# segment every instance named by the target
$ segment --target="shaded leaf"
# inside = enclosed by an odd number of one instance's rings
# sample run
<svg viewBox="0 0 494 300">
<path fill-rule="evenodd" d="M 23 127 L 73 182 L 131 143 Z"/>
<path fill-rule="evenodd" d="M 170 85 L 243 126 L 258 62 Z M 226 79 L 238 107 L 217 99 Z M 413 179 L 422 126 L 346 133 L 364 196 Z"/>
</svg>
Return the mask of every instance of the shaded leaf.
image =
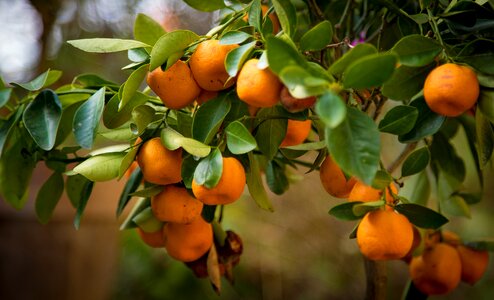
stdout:
<svg viewBox="0 0 494 300">
<path fill-rule="evenodd" d="M 405 101 L 410 99 L 422 90 L 425 80 L 427 76 L 433 68 L 433 65 L 428 65 L 428 66 L 416 68 L 416 67 L 401 66 L 397 68 L 390 79 L 383 85 L 382 90 L 383 95 L 393 100 L 400 100 Z"/>
<path fill-rule="evenodd" d="M 199 185 L 203 185 L 209 189 L 214 188 L 218 183 L 221 178 L 223 171 L 223 157 L 220 150 L 217 148 L 210 153 L 206 158 L 202 159 L 195 169 L 194 176 L 194 181 Z"/>
<path fill-rule="evenodd" d="M 392 77 L 397 61 L 396 55 L 389 53 L 384 54 L 380 53 L 378 54 L 368 55 L 350 64 L 344 73 L 343 78 L 343 84 L 345 88 L 353 88 L 355 89 L 368 88 L 381 85 Z"/>
<path fill-rule="evenodd" d="M 399 59 L 401 64 L 407 66 L 417 67 L 424 66 L 432 62 L 436 56 L 440 53 L 442 49 L 441 45 L 434 40 L 430 38 L 423 36 L 419 34 L 415 34 L 406 36 L 399 40 L 391 50 L 399 55 Z"/>
<path fill-rule="evenodd" d="M 418 227 L 422 228 L 433 229 L 438 229 L 449 221 L 446 217 L 426 207 L 420 205 L 414 204 L 400 204 L 395 206 L 395 210 L 404 215 L 409 219 L 411 223 Z"/>
<path fill-rule="evenodd" d="M 77 207 L 75 219 L 74 217 L 74 225 L 75 229 L 79 230 L 81 220 L 86 206 L 92 192 L 93 187 L 95 182 L 89 181 L 82 186 L 81 193 Z"/>
<path fill-rule="evenodd" d="M 363 57 L 378 53 L 377 50 L 372 44 L 363 43 L 365 44 L 359 44 L 357 45 L 332 64 L 328 70 L 331 73 L 337 75 L 341 74 L 346 71 L 349 65 L 350 65 L 357 60 Z"/>
<path fill-rule="evenodd" d="M 333 216 L 337 218 L 337 219 L 349 221 L 357 220 L 361 218 L 361 216 L 358 216 L 354 214 L 353 207 L 355 206 L 363 203 L 365 202 L 357 201 L 353 201 L 351 202 L 347 202 L 337 205 L 330 209 L 328 213 Z"/>
<path fill-rule="evenodd" d="M 64 189 L 64 182 L 62 174 L 58 172 L 54 172 L 41 187 L 37 195 L 35 205 L 35 209 L 37 217 L 40 223 L 45 224 L 51 219 L 53 212 L 61 197 Z"/>
<path fill-rule="evenodd" d="M 414 126 L 410 131 L 405 134 L 399 136 L 399 141 L 402 143 L 409 143 L 418 141 L 425 137 L 432 135 L 439 130 L 446 119 L 446 117 L 437 114 L 431 111 L 425 102 L 424 98 L 422 96 L 410 103 L 410 106 L 416 107 L 418 111 L 418 116 Z"/>
<path fill-rule="evenodd" d="M 285 172 L 285 166 L 280 164 L 275 160 L 270 160 L 267 165 L 265 171 L 266 178 L 266 182 L 270 190 L 275 194 L 280 195 L 289 189 L 289 184 L 287 176 Z"/>
<path fill-rule="evenodd" d="M 143 177 L 143 175 L 139 167 L 137 167 L 131 174 L 126 183 L 123 189 L 119 199 L 118 206 L 117 204 L 116 216 L 119 217 L 132 197 L 130 194 L 136 191 L 140 185 L 142 181 Z"/>
<path fill-rule="evenodd" d="M 407 134 L 414 126 L 418 117 L 418 111 L 416 107 L 412 106 L 396 106 L 387 112 L 383 119 L 380 122 L 378 127 L 381 132 L 385 132 L 397 135 Z"/>
<path fill-rule="evenodd" d="M 335 128 L 343 122 L 346 116 L 347 109 L 345 104 L 343 100 L 340 96 L 330 91 L 326 91 L 323 95 L 319 96 L 315 106 L 315 110 L 320 118 L 324 123 L 327 126 L 331 128 Z"/>
<path fill-rule="evenodd" d="M 231 77 L 235 77 L 238 73 L 244 63 L 250 56 L 250 55 L 254 49 L 256 43 L 255 41 L 250 43 L 246 44 L 229 51 L 225 59 L 225 67 L 227 72 Z"/>
<path fill-rule="evenodd" d="M 327 45 L 331 43 L 333 34 L 332 24 L 326 20 L 319 23 L 313 27 L 302 36 L 300 40 L 300 47 L 302 51 L 306 51 L 310 50 L 315 51 L 323 49 Z"/>
<path fill-rule="evenodd" d="M 208 101 L 199 107 L 194 117 L 192 125 L 192 134 L 193 138 L 197 140 L 206 144 L 210 143 L 216 134 L 224 119 L 230 110 L 231 108 L 231 103 L 229 97 L 221 97 Z"/>
<path fill-rule="evenodd" d="M 260 172 L 259 162 L 252 152 L 248 152 L 249 164 L 249 168 L 247 169 L 246 176 L 248 189 L 251 196 L 259 207 L 265 210 L 272 212 L 274 211 L 274 209 L 263 185 L 261 176 L 259 176 Z"/>
<path fill-rule="evenodd" d="M 430 153 L 427 146 L 426 146 L 412 152 L 403 163 L 401 171 L 402 177 L 409 176 L 420 172 L 426 168 L 429 163 L 430 159 Z"/>
<path fill-rule="evenodd" d="M 492 156 L 494 147 L 494 131 L 488 119 L 483 115 L 482 111 L 477 110 L 475 115 L 476 131 L 477 148 L 480 166 L 481 169 L 485 168 L 490 160 Z"/>
</svg>

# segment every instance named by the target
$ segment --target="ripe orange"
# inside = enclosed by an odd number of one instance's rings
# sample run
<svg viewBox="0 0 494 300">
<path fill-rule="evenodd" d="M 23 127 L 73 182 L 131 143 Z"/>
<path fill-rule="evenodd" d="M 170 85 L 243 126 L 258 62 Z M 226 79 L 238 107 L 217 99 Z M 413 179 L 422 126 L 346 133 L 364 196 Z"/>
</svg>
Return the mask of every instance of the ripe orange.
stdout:
<svg viewBox="0 0 494 300">
<path fill-rule="evenodd" d="M 371 260 L 385 260 L 398 259 L 404 257 L 410 249 L 413 242 L 413 227 L 406 217 L 393 211 L 385 210 L 375 210 L 366 214 L 360 223 L 357 230 L 357 242 L 360 249 L 361 253 Z"/>
<path fill-rule="evenodd" d="M 244 64 L 239 73 L 237 80 L 237 94 L 240 99 L 250 105 L 257 107 L 271 107 L 277 104 L 282 85 L 277 76 L 268 69 L 259 69 L 257 66 L 259 59 L 252 58 Z"/>
<path fill-rule="evenodd" d="M 218 40 L 207 40 L 200 43 L 190 58 L 189 62 L 193 76 L 200 87 L 205 90 L 212 91 L 218 91 L 223 90 L 231 86 L 236 82 L 233 79 L 227 82 L 230 77 L 225 68 L 225 58 L 228 53 L 239 45 L 220 45 Z"/>
<path fill-rule="evenodd" d="M 468 284 L 473 285 L 482 277 L 487 269 L 488 264 L 489 260 L 489 253 L 486 251 L 480 251 L 460 244 L 457 248 L 460 258 L 462 267 L 461 276 L 461 280 L 468 283 Z"/>
<path fill-rule="evenodd" d="M 210 189 L 202 185 L 198 185 L 193 179 L 192 186 L 192 191 L 197 199 L 208 205 L 212 205 L 229 204 L 239 199 L 244 189 L 246 182 L 246 178 L 245 171 L 241 163 L 236 158 L 230 157 L 223 157 L 223 171 L 220 179 L 217 185 Z"/>
<path fill-rule="evenodd" d="M 371 186 L 367 185 L 361 181 L 357 181 L 353 187 L 348 197 L 348 201 L 356 201 L 371 202 L 380 200 L 383 192 L 382 190 L 375 189 Z M 386 189 L 386 195 L 385 197 L 386 203 L 390 204 L 393 203 L 394 199 L 388 189 Z M 395 195 L 399 192 L 394 184 L 390 184 L 390 188 Z"/>
<path fill-rule="evenodd" d="M 460 281 L 462 265 L 459 254 L 455 247 L 445 243 L 438 243 L 424 250 L 421 256 L 413 257 L 409 266 L 409 270 L 411 278 L 414 284 L 419 290 L 428 295 L 441 295 L 446 294 L 456 288 Z"/>
<path fill-rule="evenodd" d="M 198 97 L 197 100 L 197 104 L 200 105 L 201 105 L 208 101 L 217 97 L 218 93 L 217 91 L 213 91 L 201 90 L 201 92 Z"/>
<path fill-rule="evenodd" d="M 163 229 L 157 230 L 159 231 L 149 233 L 142 230 L 141 228 L 137 227 L 137 231 L 142 241 L 145 243 L 149 246 L 154 248 L 158 248 L 165 247 L 166 242 L 165 237 L 163 233 Z"/>
<path fill-rule="evenodd" d="M 160 138 L 155 137 L 145 142 L 140 148 L 137 156 L 137 160 L 143 174 L 144 179 L 149 182 L 161 185 L 165 185 L 173 183 L 177 183 L 181 181 L 182 149 L 180 148 L 173 151 L 166 149 L 162 144 Z"/>
<path fill-rule="evenodd" d="M 475 72 L 468 67 L 451 63 L 447 63 L 440 66 L 431 71 L 427 77 L 424 84 L 424 98 L 430 109 L 438 114 L 451 117 L 455 117 L 460 115 L 474 106 L 479 95 L 479 83 Z"/>
<path fill-rule="evenodd" d="M 413 254 L 415 251 L 420 245 L 422 241 L 422 239 L 421 235 L 419 231 L 416 227 L 412 225 L 413 231 L 413 240 L 412 245 L 408 253 L 401 259 L 407 263 L 410 263 L 413 256 Z"/>
<path fill-rule="evenodd" d="M 163 222 L 188 223 L 192 222 L 196 218 L 202 214 L 203 203 L 199 201 L 190 195 L 185 188 L 171 185 L 167 185 L 160 193 L 152 197 L 151 201 L 151 205 L 154 216 L 159 220 Z"/>
<path fill-rule="evenodd" d="M 303 98 L 299 99 L 294 97 L 289 93 L 288 89 L 285 85 L 281 90 L 280 95 L 280 101 L 284 108 L 288 111 L 293 113 L 302 111 L 313 106 L 314 105 L 316 101 L 316 97 L 312 96 L 312 97 Z"/>
<path fill-rule="evenodd" d="M 332 196 L 340 198 L 346 198 L 349 194 L 356 182 L 356 178 L 351 177 L 348 181 L 343 172 L 340 168 L 332 159 L 328 154 L 323 162 L 320 167 L 320 179 L 323 186 L 326 191 Z"/>
<path fill-rule="evenodd" d="M 304 142 L 307 138 L 310 132 L 311 128 L 311 124 L 312 124 L 310 119 L 302 121 L 288 119 L 286 134 L 280 146 L 283 147 L 298 145 Z"/>
<path fill-rule="evenodd" d="M 185 107 L 192 103 L 196 99 L 200 92 L 200 89 L 193 77 L 191 71 L 185 62 L 179 60 L 168 69 L 169 70 L 164 71 L 159 67 L 147 75 L 147 84 L 156 94 L 161 100 L 165 106 L 171 109 L 180 109 Z"/>
<path fill-rule="evenodd" d="M 190 262 L 198 259 L 209 250 L 213 242 L 213 232 L 212 225 L 206 222 L 202 217 L 198 217 L 188 224 L 173 223 L 171 222 L 165 224 L 164 228 L 164 232 L 166 239 L 166 243 L 165 247 L 169 255 L 173 258 L 183 262 Z"/>
</svg>

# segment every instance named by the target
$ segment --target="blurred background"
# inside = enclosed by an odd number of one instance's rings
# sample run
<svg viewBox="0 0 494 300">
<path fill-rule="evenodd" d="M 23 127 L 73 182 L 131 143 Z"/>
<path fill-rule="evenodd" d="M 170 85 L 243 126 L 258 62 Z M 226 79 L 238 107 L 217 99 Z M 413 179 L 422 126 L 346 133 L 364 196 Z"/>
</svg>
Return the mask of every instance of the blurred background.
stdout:
<svg viewBox="0 0 494 300">
<path fill-rule="evenodd" d="M 141 242 L 135 231 L 118 231 L 122 219 L 115 219 L 115 210 L 124 182 L 98 183 L 89 202 L 79 231 L 75 230 L 72 224 L 75 213 L 66 196 L 62 199 L 51 222 L 46 225 L 39 224 L 34 214 L 33 199 L 49 173 L 41 164 L 35 172 L 27 206 L 21 211 L 15 210 L 0 200 L 0 299 L 262 299 L 363 299 L 365 291 L 365 278 L 363 262 L 355 241 L 347 238 L 355 224 L 336 220 L 327 213 L 331 207 L 342 202 L 327 195 L 320 184 L 318 172 L 306 174 L 307 169 L 293 170 L 293 182 L 288 192 L 282 196 L 270 194 L 275 210 L 273 214 L 259 209 L 247 193 L 237 202 L 225 208 L 223 227 L 239 234 L 243 240 L 244 250 L 240 263 L 234 270 L 235 280 L 234 286 L 223 279 L 221 297 L 215 294 L 207 279 L 196 279 L 185 265 L 169 258 L 163 250 L 150 248 Z M 183 5 L 181 1 L 149 0 L 108 1 L 102 0 L 0 0 L 0 76 L 7 82 L 26 82 L 50 68 L 64 71 L 61 83 L 69 83 L 75 75 L 83 73 L 96 73 L 109 80 L 123 82 L 129 74 L 119 68 L 127 64 L 126 52 L 107 55 L 85 53 L 68 45 L 66 40 L 93 37 L 132 38 L 132 27 L 136 13 L 146 13 L 164 25 L 167 30 L 185 28 L 204 34 L 217 20 L 217 15 L 197 12 Z M 492 169 L 485 178 L 486 191 L 483 201 L 472 206 L 472 219 L 450 217 L 451 222 L 446 226 L 468 240 L 494 236 L 493 215 L 494 183 Z M 473 288 L 463 283 L 450 295 L 433 299 L 491 299 L 494 294 L 494 265 L 492 256 L 489 268 L 483 279 Z M 408 279 L 408 266 L 400 260 L 388 263 L 389 282 L 388 287 L 389 299 L 398 299 Z M 388 164 L 399 154 L 400 148 L 393 137 L 383 135 L 383 144 L 389 156 L 382 159 Z M 464 137 L 458 136 L 456 146 L 461 155 Z M 405 189 L 400 192 L 406 196 L 414 191 Z M 477 184 L 474 177 L 470 176 L 470 183 Z M 310 161 L 315 157 L 307 156 L 305 160 Z"/>
</svg>

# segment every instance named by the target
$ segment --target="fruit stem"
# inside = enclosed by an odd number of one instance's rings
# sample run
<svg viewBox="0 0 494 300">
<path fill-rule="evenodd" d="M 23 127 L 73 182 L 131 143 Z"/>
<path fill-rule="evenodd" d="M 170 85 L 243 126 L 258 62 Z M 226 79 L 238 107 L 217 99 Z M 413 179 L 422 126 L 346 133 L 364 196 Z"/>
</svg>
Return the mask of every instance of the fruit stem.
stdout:
<svg viewBox="0 0 494 300">
<path fill-rule="evenodd" d="M 446 49 L 439 31 L 438 25 L 433 15 L 431 10 L 428 7 L 427 9 L 429 20 L 429 22 L 436 38 L 439 42 L 443 48 L 443 52 L 445 48 Z"/>
</svg>

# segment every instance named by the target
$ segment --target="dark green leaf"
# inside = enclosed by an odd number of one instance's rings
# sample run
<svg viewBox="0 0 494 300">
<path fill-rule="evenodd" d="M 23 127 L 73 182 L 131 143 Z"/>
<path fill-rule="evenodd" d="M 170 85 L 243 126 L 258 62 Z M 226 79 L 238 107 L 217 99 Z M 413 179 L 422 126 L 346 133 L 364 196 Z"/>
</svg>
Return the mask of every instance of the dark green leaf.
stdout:
<svg viewBox="0 0 494 300">
<path fill-rule="evenodd" d="M 73 171 L 84 176 L 92 181 L 107 181 L 118 177 L 120 169 L 121 164 L 126 154 L 125 152 L 110 152 L 90 157 L 75 167 Z"/>
<path fill-rule="evenodd" d="M 153 46 L 160 37 L 165 34 L 165 31 L 161 25 L 153 19 L 145 14 L 139 13 L 136 18 L 134 24 L 134 35 L 135 39 L 151 46 Z"/>
<path fill-rule="evenodd" d="M 331 43 L 333 34 L 332 25 L 329 21 L 325 20 L 326 21 L 321 22 L 313 27 L 302 36 L 300 40 L 300 47 L 302 51 L 314 51 L 321 50 L 327 45 Z"/>
<path fill-rule="evenodd" d="M 424 66 L 432 62 L 436 56 L 440 53 L 442 49 L 441 45 L 432 39 L 418 34 L 413 35 L 405 36 L 396 43 L 392 50 L 399 55 L 399 59 L 401 64 L 407 66 L 415 67 L 419 67 Z"/>
<path fill-rule="evenodd" d="M 433 229 L 438 229 L 449 221 L 447 218 L 440 214 L 435 211 L 423 206 L 415 204 L 400 204 L 395 206 L 395 210 L 404 215 L 409 219 L 411 223 L 418 227 L 422 228 Z"/>
<path fill-rule="evenodd" d="M 223 171 L 223 158 L 220 150 L 217 148 L 210 153 L 210 155 L 203 159 L 197 166 L 194 173 L 194 181 L 199 185 L 203 185 L 209 189 L 214 188 L 218 183 L 221 178 Z"/>
<path fill-rule="evenodd" d="M 210 143 L 216 134 L 222 123 L 225 117 L 231 109 L 231 103 L 229 98 L 225 97 L 221 97 L 208 101 L 200 106 L 194 118 L 192 126 L 192 132 L 193 138 L 197 140 L 206 144 Z"/>
<path fill-rule="evenodd" d="M 87 203 L 91 195 L 94 184 L 94 182 L 90 181 L 86 183 L 88 184 L 84 184 L 83 189 L 82 187 L 80 198 L 77 207 L 76 215 L 74 221 L 74 226 L 77 230 L 79 229 L 81 220 Z"/>
<path fill-rule="evenodd" d="M 368 88 L 381 85 L 392 77 L 397 61 L 396 55 L 389 53 L 384 54 L 380 53 L 378 54 L 368 55 L 350 64 L 344 73 L 343 80 L 343 84 L 345 88 L 353 88 L 355 89 Z"/>
<path fill-rule="evenodd" d="M 425 137 L 432 135 L 439 130 L 446 119 L 446 117 L 437 114 L 431 111 L 425 102 L 424 98 L 420 97 L 409 104 L 418 109 L 418 116 L 414 126 L 408 133 L 399 136 L 399 141 L 403 143 L 409 143 L 418 141 Z"/>
<path fill-rule="evenodd" d="M 360 203 L 352 207 L 353 213 L 357 216 L 362 217 L 367 213 L 371 211 L 376 210 L 382 208 L 385 204 L 384 200 L 379 200 L 377 201 L 376 201 Z"/>
<path fill-rule="evenodd" d="M 376 125 L 371 118 L 364 113 L 354 108 L 347 108 L 347 118 L 336 128 L 326 128 L 325 136 L 328 149 L 336 163 L 347 173 L 355 176 L 367 184 L 371 184 L 379 165 L 380 155 L 380 135 Z"/>
<path fill-rule="evenodd" d="M 360 219 L 361 217 L 354 214 L 353 207 L 357 205 L 361 204 L 364 202 L 357 201 L 353 201 L 351 202 L 347 202 L 337 205 L 330 209 L 328 213 L 338 219 L 343 220 L 351 221 Z"/>
<path fill-rule="evenodd" d="M 12 85 L 25 89 L 29 91 L 35 91 L 40 90 L 44 86 L 49 74 L 49 70 L 47 70 L 47 71 L 41 74 L 34 79 L 29 82 L 25 83 L 11 83 Z"/>
<path fill-rule="evenodd" d="M 182 163 L 182 167 L 181 172 L 182 180 L 184 184 L 187 189 L 191 189 L 195 170 L 197 166 L 199 163 L 199 161 L 195 159 L 192 155 L 188 155 L 183 158 Z"/>
<path fill-rule="evenodd" d="M 3 158 L 3 154 L 5 145 L 7 140 L 18 121 L 20 120 L 24 110 L 22 106 L 18 108 L 16 112 L 11 115 L 7 121 L 1 124 L 0 125 L 0 158 Z"/>
<path fill-rule="evenodd" d="M 133 40 L 120 39 L 108 38 L 91 38 L 89 39 L 70 40 L 66 42 L 77 48 L 86 52 L 101 53 L 109 53 L 123 51 L 136 48 L 151 47 L 151 46 L 145 43 L 139 41 Z"/>
<path fill-rule="evenodd" d="M 266 178 L 266 182 L 270 190 L 274 193 L 280 195 L 287 191 L 289 187 L 289 183 L 285 171 L 285 166 L 280 164 L 275 160 L 270 160 L 267 165 L 265 171 Z"/>
<path fill-rule="evenodd" d="M 94 140 L 96 136 L 97 129 L 104 109 L 105 92 L 105 88 L 103 87 L 94 94 L 84 103 L 76 111 L 73 122 L 73 128 L 75 137 L 77 142 L 81 147 L 89 149 L 92 148 Z"/>
<path fill-rule="evenodd" d="M 295 33 L 297 26 L 297 19 L 296 10 L 294 6 L 290 0 L 272 0 L 272 3 L 275 9 L 276 15 L 277 15 L 282 29 L 285 34 L 292 38 Z"/>
<path fill-rule="evenodd" d="M 234 154 L 241 154 L 246 153 L 253 150 L 257 147 L 257 143 L 255 139 L 250 132 L 242 123 L 238 121 L 234 121 L 227 126 L 225 130 L 227 141 L 227 145 L 229 150 Z"/>
<path fill-rule="evenodd" d="M 139 68 L 132 72 L 123 86 L 122 95 L 120 102 L 118 106 L 118 110 L 121 111 L 124 107 L 128 105 L 130 101 L 134 98 L 137 90 L 146 76 L 148 72 L 148 66 L 147 64 L 139 67 Z"/>
<path fill-rule="evenodd" d="M 427 146 L 425 146 L 412 152 L 403 163 L 401 171 L 402 177 L 409 176 L 420 172 L 426 168 L 429 163 L 430 159 L 430 153 Z"/>
<path fill-rule="evenodd" d="M 326 145 L 325 141 L 317 141 L 319 142 L 315 142 L 305 143 L 293 146 L 283 147 L 284 150 L 288 149 L 290 150 L 305 151 L 320 150 L 326 147 Z"/>
<path fill-rule="evenodd" d="M 425 80 L 427 76 L 433 68 L 433 65 L 429 65 L 424 67 L 415 67 L 401 66 L 397 68 L 393 75 L 383 86 L 382 91 L 383 95 L 388 97 L 393 100 L 400 100 L 405 101 L 410 99 L 422 90 Z"/>
<path fill-rule="evenodd" d="M 166 62 L 167 62 L 166 68 L 171 66 L 179 59 L 181 55 L 187 47 L 193 42 L 199 39 L 199 36 L 193 32 L 188 30 L 177 30 L 165 34 L 157 41 L 153 48 L 151 52 L 151 57 L 149 71 L 152 71 Z M 174 57 L 174 61 L 169 61 L 170 57 Z M 180 55 L 177 55 L 178 52 Z"/>
<path fill-rule="evenodd" d="M 205 221 L 209 223 L 213 222 L 215 215 L 217 205 L 203 205 L 203 208 L 201 214 Z"/>
<path fill-rule="evenodd" d="M 73 207 L 77 208 L 82 200 L 81 200 L 84 196 L 84 192 L 92 182 L 85 177 L 79 174 L 75 174 L 77 175 L 68 176 L 65 185 L 66 193 Z"/>
<path fill-rule="evenodd" d="M 252 152 L 248 152 L 249 162 L 249 168 L 247 169 L 246 176 L 248 189 L 251 196 L 259 207 L 265 210 L 272 212 L 274 211 L 274 209 L 267 194 L 262 182 L 262 178 L 260 175 L 260 170 L 259 163 L 257 159 Z"/>
<path fill-rule="evenodd" d="M 164 186 L 160 185 L 150 185 L 152 186 L 147 186 L 143 189 L 135 191 L 129 194 L 131 196 L 140 197 L 144 197 L 149 198 L 157 195 L 164 190 Z"/>
<path fill-rule="evenodd" d="M 416 107 L 412 106 L 396 106 L 386 113 L 384 117 L 380 122 L 378 127 L 381 132 L 385 132 L 397 135 L 407 134 L 414 126 L 416 122 L 418 115 L 418 111 Z"/>
<path fill-rule="evenodd" d="M 64 189 L 64 183 L 62 173 L 54 172 L 41 187 L 37 195 L 35 205 L 35 209 L 37 217 L 41 224 L 46 224 L 51 219 L 53 212 L 61 197 Z"/>
<path fill-rule="evenodd" d="M 51 90 L 44 90 L 36 96 L 36 98 L 26 108 L 23 115 L 23 121 L 26 128 L 35 142 L 37 143 L 40 148 L 47 151 L 52 149 L 55 143 L 58 127 L 61 119 L 62 111 L 62 107 L 57 95 Z"/>
<path fill-rule="evenodd" d="M 351 64 L 357 60 L 366 56 L 372 55 L 377 53 L 377 49 L 373 45 L 369 44 L 358 44 L 348 52 L 339 59 L 332 64 L 329 69 L 329 72 L 336 75 L 344 73 Z"/>
<path fill-rule="evenodd" d="M 223 0 L 210 0 L 206 1 L 200 0 L 184 0 L 184 2 L 188 4 L 190 6 L 198 10 L 206 12 L 210 12 L 226 7 Z"/>
<path fill-rule="evenodd" d="M 126 183 L 122 192 L 120 196 L 119 201 L 116 212 L 116 216 L 119 217 L 122 213 L 124 209 L 132 197 L 130 194 L 136 191 L 140 185 L 142 181 L 143 176 L 141 171 L 139 167 L 137 167 L 131 174 Z"/>
<path fill-rule="evenodd" d="M 435 134 L 432 144 L 430 148 L 431 154 L 431 163 L 435 166 L 441 167 L 440 169 L 459 182 L 461 182 L 465 179 L 466 173 L 465 165 L 463 159 L 456 153 L 455 149 L 450 142 L 444 135 L 440 133 Z"/>
<path fill-rule="evenodd" d="M 103 122 L 106 127 L 110 129 L 118 128 L 126 123 L 131 119 L 133 111 L 135 108 L 145 104 L 149 99 L 146 95 L 140 92 L 136 92 L 130 101 L 124 106 L 119 109 L 119 105 L 120 101 L 117 93 L 109 100 L 104 109 L 103 114 Z"/>
<path fill-rule="evenodd" d="M 255 137 L 259 150 L 265 155 L 267 159 L 271 159 L 274 157 L 286 134 L 287 123 L 287 119 L 269 119 L 262 121 L 258 127 Z M 271 109 L 260 110 L 256 117 L 263 117 L 265 112 L 267 116 L 272 109 Z"/>
<path fill-rule="evenodd" d="M 423 171 L 413 177 L 413 181 L 409 179 L 406 184 L 404 188 L 400 192 L 401 195 L 407 188 L 409 190 L 409 194 L 407 194 L 407 198 L 413 203 L 425 206 L 427 203 L 431 192 L 431 188 L 427 172 Z M 407 186 L 410 185 L 410 187 Z"/>
<path fill-rule="evenodd" d="M 325 123 L 325 125 L 331 128 L 335 128 L 343 122 L 346 116 L 347 111 L 346 106 L 344 102 L 340 96 L 330 91 L 326 91 L 323 95 L 319 96 L 315 106 L 315 110 L 319 116 L 321 120 Z"/>
<path fill-rule="evenodd" d="M 481 110 L 477 110 L 475 115 L 476 125 L 476 138 L 478 147 L 477 148 L 480 166 L 481 169 L 485 168 L 490 160 L 492 156 L 494 147 L 494 132 L 490 122 L 483 114 Z"/>
<path fill-rule="evenodd" d="M 225 65 L 227 73 L 232 77 L 235 77 L 244 63 L 250 56 L 250 55 L 254 49 L 256 43 L 255 41 L 250 43 L 243 45 L 232 50 L 228 53 L 225 59 Z"/>
<path fill-rule="evenodd" d="M 489 121 L 494 124 L 494 90 L 482 89 L 480 93 L 480 96 L 478 102 L 478 108 Z"/>
</svg>

